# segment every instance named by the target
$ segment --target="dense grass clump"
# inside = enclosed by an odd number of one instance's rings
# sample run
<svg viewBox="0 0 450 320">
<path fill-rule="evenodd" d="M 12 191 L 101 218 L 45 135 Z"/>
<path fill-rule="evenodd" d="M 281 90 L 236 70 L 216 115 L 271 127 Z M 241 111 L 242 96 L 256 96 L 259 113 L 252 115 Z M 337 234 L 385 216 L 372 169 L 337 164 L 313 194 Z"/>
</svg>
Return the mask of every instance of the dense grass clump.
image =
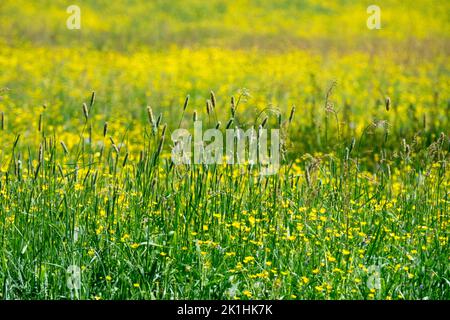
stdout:
<svg viewBox="0 0 450 320">
<path fill-rule="evenodd" d="M 404 140 L 394 149 L 389 148 L 389 135 L 385 134 L 379 152 L 369 155 L 362 146 L 367 135 L 386 130 L 385 122 L 370 123 L 361 135 L 347 141 L 343 135 L 337 152 L 299 156 L 290 153 L 288 132 L 292 129 L 293 113 L 275 117 L 286 139 L 283 143 L 284 157 L 280 173 L 269 176 L 260 176 L 258 165 L 172 165 L 166 125 L 148 109 L 149 123 L 141 128 L 142 136 L 132 140 L 126 133 L 119 141 L 105 123 L 102 130 L 93 131 L 96 105 L 92 94 L 90 105 L 84 104 L 80 111 L 81 125 L 78 142 L 70 148 L 56 136 L 40 117 L 38 130 L 33 135 L 34 145 L 24 145 L 19 134 L 4 157 L 9 159 L 0 176 L 1 268 L 0 272 L 1 296 L 6 299 L 104 298 L 109 299 L 149 298 L 166 299 L 181 298 L 236 299 L 262 298 L 275 299 L 343 299 L 440 299 L 449 297 L 448 244 L 449 220 L 448 211 L 449 201 L 448 138 L 444 133 L 429 146 L 417 134 L 412 142 Z M 67 280 L 74 265 L 81 273 L 80 288 L 67 285 Z M 227 126 L 234 127 L 240 123 L 237 110 Z M 188 100 L 182 110 L 188 109 Z M 269 116 L 263 122 L 271 123 Z"/>
</svg>

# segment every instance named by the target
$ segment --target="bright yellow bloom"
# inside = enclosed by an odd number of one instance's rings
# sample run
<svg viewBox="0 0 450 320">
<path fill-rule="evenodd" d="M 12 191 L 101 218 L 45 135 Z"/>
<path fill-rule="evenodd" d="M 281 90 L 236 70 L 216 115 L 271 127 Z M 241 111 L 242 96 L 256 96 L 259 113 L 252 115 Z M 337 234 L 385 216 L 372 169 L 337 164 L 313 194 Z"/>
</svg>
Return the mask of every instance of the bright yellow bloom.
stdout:
<svg viewBox="0 0 450 320">
<path fill-rule="evenodd" d="M 248 256 L 244 258 L 243 262 L 245 263 L 249 263 L 255 261 L 255 258 L 252 256 Z"/>
</svg>

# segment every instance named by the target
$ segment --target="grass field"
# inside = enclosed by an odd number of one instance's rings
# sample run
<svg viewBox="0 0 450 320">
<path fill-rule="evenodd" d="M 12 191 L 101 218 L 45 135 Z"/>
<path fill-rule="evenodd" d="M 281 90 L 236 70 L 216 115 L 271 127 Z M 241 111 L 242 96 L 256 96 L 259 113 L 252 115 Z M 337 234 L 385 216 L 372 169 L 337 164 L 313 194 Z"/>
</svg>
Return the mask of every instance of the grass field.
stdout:
<svg viewBox="0 0 450 320">
<path fill-rule="evenodd" d="M 20 1 L 0 2 L 0 299 L 450 299 L 450 255 L 449 84 L 450 3 L 443 1 L 377 1 L 381 9 L 381 30 L 367 29 L 366 1 L 229 1 L 77 1 L 81 11 L 81 30 L 69 30 L 66 26 L 66 1 Z M 260 164 L 174 165 L 171 160 L 171 133 L 178 128 L 193 129 L 193 117 L 212 129 L 263 127 L 281 130 L 281 167 L 276 175 L 260 176 Z"/>
</svg>

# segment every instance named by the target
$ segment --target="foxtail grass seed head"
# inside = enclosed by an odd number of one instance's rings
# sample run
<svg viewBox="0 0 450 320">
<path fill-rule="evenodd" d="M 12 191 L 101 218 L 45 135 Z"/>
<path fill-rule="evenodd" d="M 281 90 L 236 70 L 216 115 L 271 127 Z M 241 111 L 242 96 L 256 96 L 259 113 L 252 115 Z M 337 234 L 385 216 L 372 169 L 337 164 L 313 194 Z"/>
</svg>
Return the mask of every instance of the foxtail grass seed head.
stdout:
<svg viewBox="0 0 450 320">
<path fill-rule="evenodd" d="M 193 122 L 196 122 L 197 120 L 197 113 L 194 109 L 193 116 Z"/>
<path fill-rule="evenodd" d="M 167 125 L 168 124 L 164 124 L 162 130 L 161 136 L 164 138 L 166 133 Z"/>
<path fill-rule="evenodd" d="M 221 123 L 222 122 L 218 121 L 215 128 L 216 130 L 220 128 L 221 124 Z"/>
<path fill-rule="evenodd" d="M 86 122 L 88 121 L 89 112 L 86 103 L 83 103 L 83 112 Z"/>
<path fill-rule="evenodd" d="M 229 129 L 233 123 L 233 119 L 231 119 L 227 122 L 226 129 Z"/>
<path fill-rule="evenodd" d="M 211 109 L 211 103 L 208 99 L 206 102 L 206 111 L 208 115 L 210 115 Z"/>
<path fill-rule="evenodd" d="M 34 176 L 34 180 L 36 180 L 38 178 L 39 172 L 41 166 L 41 162 L 39 162 L 36 168 Z"/>
<path fill-rule="evenodd" d="M 43 147 L 42 143 L 40 143 L 39 150 L 38 159 L 39 163 L 42 162 L 43 158 Z"/>
<path fill-rule="evenodd" d="M 231 98 L 231 112 L 233 119 L 235 116 L 236 110 L 235 99 L 233 95 Z"/>
<path fill-rule="evenodd" d="M 291 123 L 293 119 L 296 107 L 295 109 L 295 106 L 292 106 L 289 117 L 289 123 Z"/>
<path fill-rule="evenodd" d="M 154 126 L 155 122 L 155 121 L 152 109 L 150 106 L 147 106 L 148 122 L 149 120 L 150 125 Z"/>
<path fill-rule="evenodd" d="M 66 145 L 63 141 L 60 141 L 60 143 L 62 147 L 65 154 L 68 154 L 69 153 L 68 149 Z"/>
<path fill-rule="evenodd" d="M 217 107 L 216 106 L 216 99 L 215 95 L 213 91 L 210 91 L 211 103 L 213 108 Z"/>
<path fill-rule="evenodd" d="M 94 104 L 95 102 L 96 95 L 95 91 L 93 91 L 91 96 L 90 103 L 90 107 L 91 109 Z"/>
<path fill-rule="evenodd" d="M 41 113 L 39 116 L 38 129 L 38 131 L 41 132 L 42 130 L 42 124 L 43 116 Z"/>
<path fill-rule="evenodd" d="M 104 123 L 103 132 L 103 137 L 105 137 L 107 133 L 108 129 L 108 122 L 106 122 Z"/>
<path fill-rule="evenodd" d="M 129 153 L 127 152 L 124 158 L 122 165 L 122 167 L 125 167 L 126 166 L 129 155 Z"/>
<path fill-rule="evenodd" d="M 0 128 L 3 132 L 4 128 L 5 122 L 4 112 L 1 112 L 0 115 Z"/>
<path fill-rule="evenodd" d="M 157 129 L 161 123 L 162 119 L 162 113 L 160 113 L 156 121 L 156 124 L 155 125 Z"/>
<path fill-rule="evenodd" d="M 190 95 L 187 95 L 183 106 L 183 110 L 184 112 L 187 108 L 189 103 Z"/>
<path fill-rule="evenodd" d="M 390 97 L 386 97 L 385 101 L 385 105 L 386 111 L 389 111 L 390 109 L 391 104 L 391 100 Z"/>
<path fill-rule="evenodd" d="M 261 127 L 264 128 L 267 123 L 268 119 L 268 117 L 264 118 L 264 119 L 261 124 Z"/>
</svg>

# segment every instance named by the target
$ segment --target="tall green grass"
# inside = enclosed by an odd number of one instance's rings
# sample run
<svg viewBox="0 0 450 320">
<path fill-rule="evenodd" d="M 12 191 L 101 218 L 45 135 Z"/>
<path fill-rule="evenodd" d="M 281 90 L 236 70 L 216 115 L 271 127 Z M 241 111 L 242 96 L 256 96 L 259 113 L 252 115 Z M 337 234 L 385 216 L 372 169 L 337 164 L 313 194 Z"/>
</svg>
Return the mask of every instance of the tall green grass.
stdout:
<svg viewBox="0 0 450 320">
<path fill-rule="evenodd" d="M 25 145 L 18 133 L 11 149 L 3 151 L 9 155 L 9 165 L 0 173 L 0 298 L 6 299 L 344 299 L 448 299 L 450 295 L 449 248 L 449 202 L 448 137 L 444 134 L 428 144 L 419 134 L 411 141 L 391 141 L 384 122 L 369 123 L 362 135 L 353 138 L 339 135 L 334 153 L 295 155 L 286 151 L 282 170 L 274 176 L 259 176 L 257 167 L 225 165 L 173 165 L 170 160 L 170 131 L 155 115 L 143 129 L 138 145 L 130 143 L 126 133 L 118 141 L 108 124 L 97 124 L 103 131 L 91 131 L 98 107 L 93 96 L 90 103 L 80 109 L 81 126 L 78 144 L 70 148 L 53 133 L 41 117 L 38 132 L 33 133 L 37 144 Z M 368 155 L 364 141 L 377 132 L 383 137 L 375 156 Z M 81 288 L 74 289 L 67 285 L 72 265 L 81 269 Z M 293 114 L 282 114 L 280 122 L 269 117 L 268 125 L 288 130 Z M 239 108 L 235 108 L 234 120 L 232 128 L 239 123 Z M 380 287 L 370 286 L 374 277 L 380 280 Z M 186 112 L 185 117 L 194 110 L 186 104 Z M 286 130 L 285 143 L 289 147 L 289 134 Z M 335 119 L 329 106 L 330 123 Z"/>
</svg>

